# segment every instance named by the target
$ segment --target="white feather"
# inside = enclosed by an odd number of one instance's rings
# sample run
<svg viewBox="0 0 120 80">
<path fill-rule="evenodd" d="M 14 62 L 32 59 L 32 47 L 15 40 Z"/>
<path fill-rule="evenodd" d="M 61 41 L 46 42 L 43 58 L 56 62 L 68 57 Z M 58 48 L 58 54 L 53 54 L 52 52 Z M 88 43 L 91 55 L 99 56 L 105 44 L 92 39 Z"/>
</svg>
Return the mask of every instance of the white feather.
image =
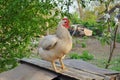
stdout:
<svg viewBox="0 0 120 80">
<path fill-rule="evenodd" d="M 49 47 L 53 47 L 56 43 L 58 39 L 56 36 L 57 35 L 47 35 L 49 36 L 45 36 L 40 42 L 39 47 L 43 48 L 44 49 L 48 48 Z"/>
</svg>

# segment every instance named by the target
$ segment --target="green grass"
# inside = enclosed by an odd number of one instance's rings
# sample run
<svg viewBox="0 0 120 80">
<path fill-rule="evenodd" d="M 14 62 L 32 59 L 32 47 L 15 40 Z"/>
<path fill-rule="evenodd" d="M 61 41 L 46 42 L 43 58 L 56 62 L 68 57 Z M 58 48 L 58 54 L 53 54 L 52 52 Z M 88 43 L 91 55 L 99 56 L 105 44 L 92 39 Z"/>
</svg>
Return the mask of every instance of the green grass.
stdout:
<svg viewBox="0 0 120 80">
<path fill-rule="evenodd" d="M 72 59 L 81 59 L 85 61 L 94 59 L 94 56 L 87 51 L 85 51 L 87 50 L 83 51 L 81 55 L 75 52 L 70 54 L 69 57 Z"/>
<path fill-rule="evenodd" d="M 80 55 L 78 53 L 74 52 L 72 54 L 71 52 L 69 56 L 70 58 L 71 59 L 80 59 Z"/>
<path fill-rule="evenodd" d="M 120 34 L 117 34 L 117 42 L 119 42 L 120 44 Z"/>
<path fill-rule="evenodd" d="M 116 70 L 116 71 L 120 71 L 120 58 L 115 58 L 117 59 L 113 59 L 111 62 L 111 66 L 110 64 L 109 69 Z"/>
</svg>

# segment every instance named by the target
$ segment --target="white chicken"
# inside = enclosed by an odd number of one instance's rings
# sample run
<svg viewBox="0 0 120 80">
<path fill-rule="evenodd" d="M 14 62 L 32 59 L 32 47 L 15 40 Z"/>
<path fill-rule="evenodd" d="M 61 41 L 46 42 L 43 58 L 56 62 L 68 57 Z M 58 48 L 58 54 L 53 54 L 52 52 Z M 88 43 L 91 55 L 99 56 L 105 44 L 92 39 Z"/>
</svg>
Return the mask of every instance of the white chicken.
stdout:
<svg viewBox="0 0 120 80">
<path fill-rule="evenodd" d="M 60 61 L 61 67 L 62 69 L 66 69 L 65 68 L 64 64 L 62 60 L 65 56 L 70 51 L 72 47 L 72 38 L 68 30 L 69 26 L 69 20 L 66 18 L 62 19 L 59 23 L 56 31 L 56 34 L 54 35 L 50 35 L 46 36 L 43 38 L 42 39 L 39 44 L 38 51 L 39 54 L 42 59 L 46 60 L 51 62 L 53 67 L 56 72 L 58 72 L 60 71 L 56 68 L 55 61 L 58 60 Z"/>
</svg>

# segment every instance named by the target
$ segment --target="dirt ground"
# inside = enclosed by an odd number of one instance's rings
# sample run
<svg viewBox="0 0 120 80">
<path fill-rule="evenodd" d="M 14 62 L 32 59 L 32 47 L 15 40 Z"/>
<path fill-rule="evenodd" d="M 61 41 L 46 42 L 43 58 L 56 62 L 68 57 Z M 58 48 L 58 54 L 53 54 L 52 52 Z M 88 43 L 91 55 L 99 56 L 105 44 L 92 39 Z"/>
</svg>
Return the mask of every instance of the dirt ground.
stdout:
<svg viewBox="0 0 120 80">
<path fill-rule="evenodd" d="M 108 57 L 109 53 L 109 45 L 102 45 L 99 40 L 95 39 L 96 38 L 91 38 L 87 39 L 84 41 L 83 39 L 79 38 L 76 39 L 79 40 L 79 44 L 77 43 L 75 44 L 75 48 L 74 46 L 71 52 L 76 52 L 81 54 L 83 52 L 81 51 L 88 50 L 89 52 L 89 53 L 93 54 L 95 57 L 100 58 L 104 58 Z M 119 57 L 120 57 L 120 43 L 116 43 L 116 47 L 114 51 L 114 55 L 112 56 Z M 82 48 L 81 43 L 84 42 L 86 43 L 86 47 L 84 48 Z"/>
</svg>

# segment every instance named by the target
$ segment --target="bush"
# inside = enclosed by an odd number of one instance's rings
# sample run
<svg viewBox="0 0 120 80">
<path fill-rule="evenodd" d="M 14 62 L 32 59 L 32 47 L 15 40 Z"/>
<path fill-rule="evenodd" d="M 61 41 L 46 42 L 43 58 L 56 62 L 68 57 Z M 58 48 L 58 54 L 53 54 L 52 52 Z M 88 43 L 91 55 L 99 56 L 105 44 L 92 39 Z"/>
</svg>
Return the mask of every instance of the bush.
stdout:
<svg viewBox="0 0 120 80">
<path fill-rule="evenodd" d="M 80 55 L 79 54 L 74 52 L 75 53 L 72 53 L 68 56 L 72 59 L 80 59 Z"/>
<path fill-rule="evenodd" d="M 86 50 L 82 52 L 81 59 L 86 60 L 84 61 L 89 60 L 95 59 L 93 58 L 95 57 Z"/>
<path fill-rule="evenodd" d="M 4 0 L 0 0 L 0 72 L 7 70 L 8 70 L 15 67 L 18 63 L 17 64 L 17 59 L 19 59 L 25 57 L 29 57 L 30 53 L 31 53 L 30 49 L 30 45 L 31 39 L 35 38 L 35 36 L 43 35 L 46 31 L 48 28 L 52 28 L 56 26 L 56 21 L 58 21 L 58 18 L 56 18 L 59 12 L 57 11 L 56 11 L 54 16 L 49 17 L 47 17 L 51 15 L 51 12 L 54 8 L 56 6 L 51 3 L 50 4 L 50 0 L 45 0 L 48 2 L 43 1 L 43 2 L 39 0 L 7 0 L 9 1 Z M 48 27 L 46 27 L 46 22 L 48 22 Z"/>
<path fill-rule="evenodd" d="M 94 56 L 87 51 L 86 50 L 82 52 L 82 55 L 81 55 L 77 53 L 72 53 L 68 56 L 72 59 L 81 59 L 85 61 L 87 60 L 91 60 L 94 59 Z"/>
</svg>

